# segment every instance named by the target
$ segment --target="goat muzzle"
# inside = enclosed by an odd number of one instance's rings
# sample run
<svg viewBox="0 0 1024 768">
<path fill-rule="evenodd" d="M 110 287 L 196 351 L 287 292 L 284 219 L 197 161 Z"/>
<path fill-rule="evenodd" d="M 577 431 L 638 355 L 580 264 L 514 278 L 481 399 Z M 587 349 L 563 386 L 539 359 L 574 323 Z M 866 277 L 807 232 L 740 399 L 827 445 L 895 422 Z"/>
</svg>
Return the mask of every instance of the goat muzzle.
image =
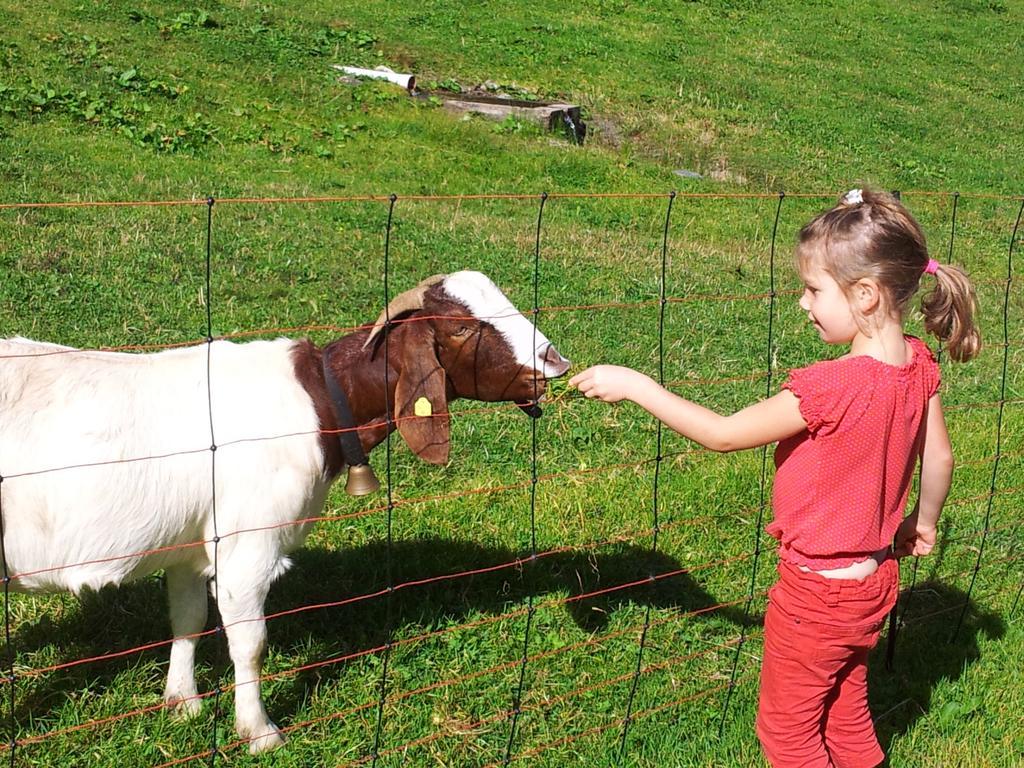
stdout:
<svg viewBox="0 0 1024 768">
<path fill-rule="evenodd" d="M 526 401 L 522 402 L 516 402 L 516 404 L 522 411 L 533 419 L 537 419 L 541 417 L 543 412 L 539 405 L 536 401 Z"/>
</svg>

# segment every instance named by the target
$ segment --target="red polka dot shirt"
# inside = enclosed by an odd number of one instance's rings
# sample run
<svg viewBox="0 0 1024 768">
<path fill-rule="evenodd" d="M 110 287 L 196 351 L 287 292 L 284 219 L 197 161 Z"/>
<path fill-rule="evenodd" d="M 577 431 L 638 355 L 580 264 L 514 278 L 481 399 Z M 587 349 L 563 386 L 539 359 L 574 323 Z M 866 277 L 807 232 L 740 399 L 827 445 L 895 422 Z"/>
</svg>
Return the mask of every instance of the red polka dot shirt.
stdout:
<svg viewBox="0 0 1024 768">
<path fill-rule="evenodd" d="M 773 520 L 767 527 L 768 533 L 780 540 L 780 558 L 816 570 L 845 567 L 889 545 L 902 521 L 924 430 L 928 400 L 939 389 L 940 377 L 937 361 L 921 339 L 907 336 L 913 355 L 906 365 L 893 366 L 868 356 L 845 357 L 793 370 L 783 387 L 796 395 L 808 429 L 779 443 L 775 452 L 776 474 L 773 489 Z"/>
</svg>

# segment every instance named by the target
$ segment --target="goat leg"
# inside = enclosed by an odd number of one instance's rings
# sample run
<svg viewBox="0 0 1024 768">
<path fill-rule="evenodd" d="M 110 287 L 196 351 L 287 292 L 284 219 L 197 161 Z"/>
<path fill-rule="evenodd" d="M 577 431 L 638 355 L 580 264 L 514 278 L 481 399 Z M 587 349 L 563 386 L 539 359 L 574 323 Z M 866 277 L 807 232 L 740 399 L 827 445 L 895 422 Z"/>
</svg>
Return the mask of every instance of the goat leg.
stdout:
<svg viewBox="0 0 1024 768">
<path fill-rule="evenodd" d="M 172 630 L 174 637 L 171 648 L 167 681 L 163 698 L 168 707 L 176 714 L 188 718 L 196 716 L 201 710 L 201 702 L 198 696 L 194 672 L 194 662 L 197 640 L 205 625 L 207 613 L 206 578 L 188 565 L 167 567 L 166 576 Z"/>
</svg>

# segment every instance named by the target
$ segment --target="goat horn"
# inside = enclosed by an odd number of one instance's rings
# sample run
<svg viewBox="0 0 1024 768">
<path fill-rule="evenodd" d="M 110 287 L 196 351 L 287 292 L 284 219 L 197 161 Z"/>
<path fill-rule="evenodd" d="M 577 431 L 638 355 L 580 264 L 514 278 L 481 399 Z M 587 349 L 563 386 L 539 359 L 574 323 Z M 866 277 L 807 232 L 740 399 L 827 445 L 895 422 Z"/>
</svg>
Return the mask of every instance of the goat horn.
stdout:
<svg viewBox="0 0 1024 768">
<path fill-rule="evenodd" d="M 448 275 L 440 274 L 425 278 L 417 286 L 394 297 L 378 318 L 367 339 L 364 343 L 363 349 L 367 348 L 385 327 L 389 319 L 395 317 L 401 313 L 422 308 L 424 303 L 424 297 L 426 292 L 430 287 L 443 281 Z"/>
</svg>

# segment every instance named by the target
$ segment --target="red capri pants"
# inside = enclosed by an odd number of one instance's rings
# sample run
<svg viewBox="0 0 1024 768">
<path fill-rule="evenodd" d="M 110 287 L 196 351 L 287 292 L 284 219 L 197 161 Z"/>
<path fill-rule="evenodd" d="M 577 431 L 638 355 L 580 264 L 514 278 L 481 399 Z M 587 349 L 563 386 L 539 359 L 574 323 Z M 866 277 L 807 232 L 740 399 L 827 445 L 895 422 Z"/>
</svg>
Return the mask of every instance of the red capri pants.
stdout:
<svg viewBox="0 0 1024 768">
<path fill-rule="evenodd" d="M 862 580 L 824 578 L 781 560 L 778 570 L 780 579 L 770 590 L 764 630 L 764 648 L 757 726 L 758 737 L 773 768 L 875 768 L 885 757 L 878 742 L 867 701 L 867 656 L 876 644 L 888 612 L 895 605 L 899 588 L 898 562 L 891 558 L 883 561 L 875 573 Z"/>
</svg>

